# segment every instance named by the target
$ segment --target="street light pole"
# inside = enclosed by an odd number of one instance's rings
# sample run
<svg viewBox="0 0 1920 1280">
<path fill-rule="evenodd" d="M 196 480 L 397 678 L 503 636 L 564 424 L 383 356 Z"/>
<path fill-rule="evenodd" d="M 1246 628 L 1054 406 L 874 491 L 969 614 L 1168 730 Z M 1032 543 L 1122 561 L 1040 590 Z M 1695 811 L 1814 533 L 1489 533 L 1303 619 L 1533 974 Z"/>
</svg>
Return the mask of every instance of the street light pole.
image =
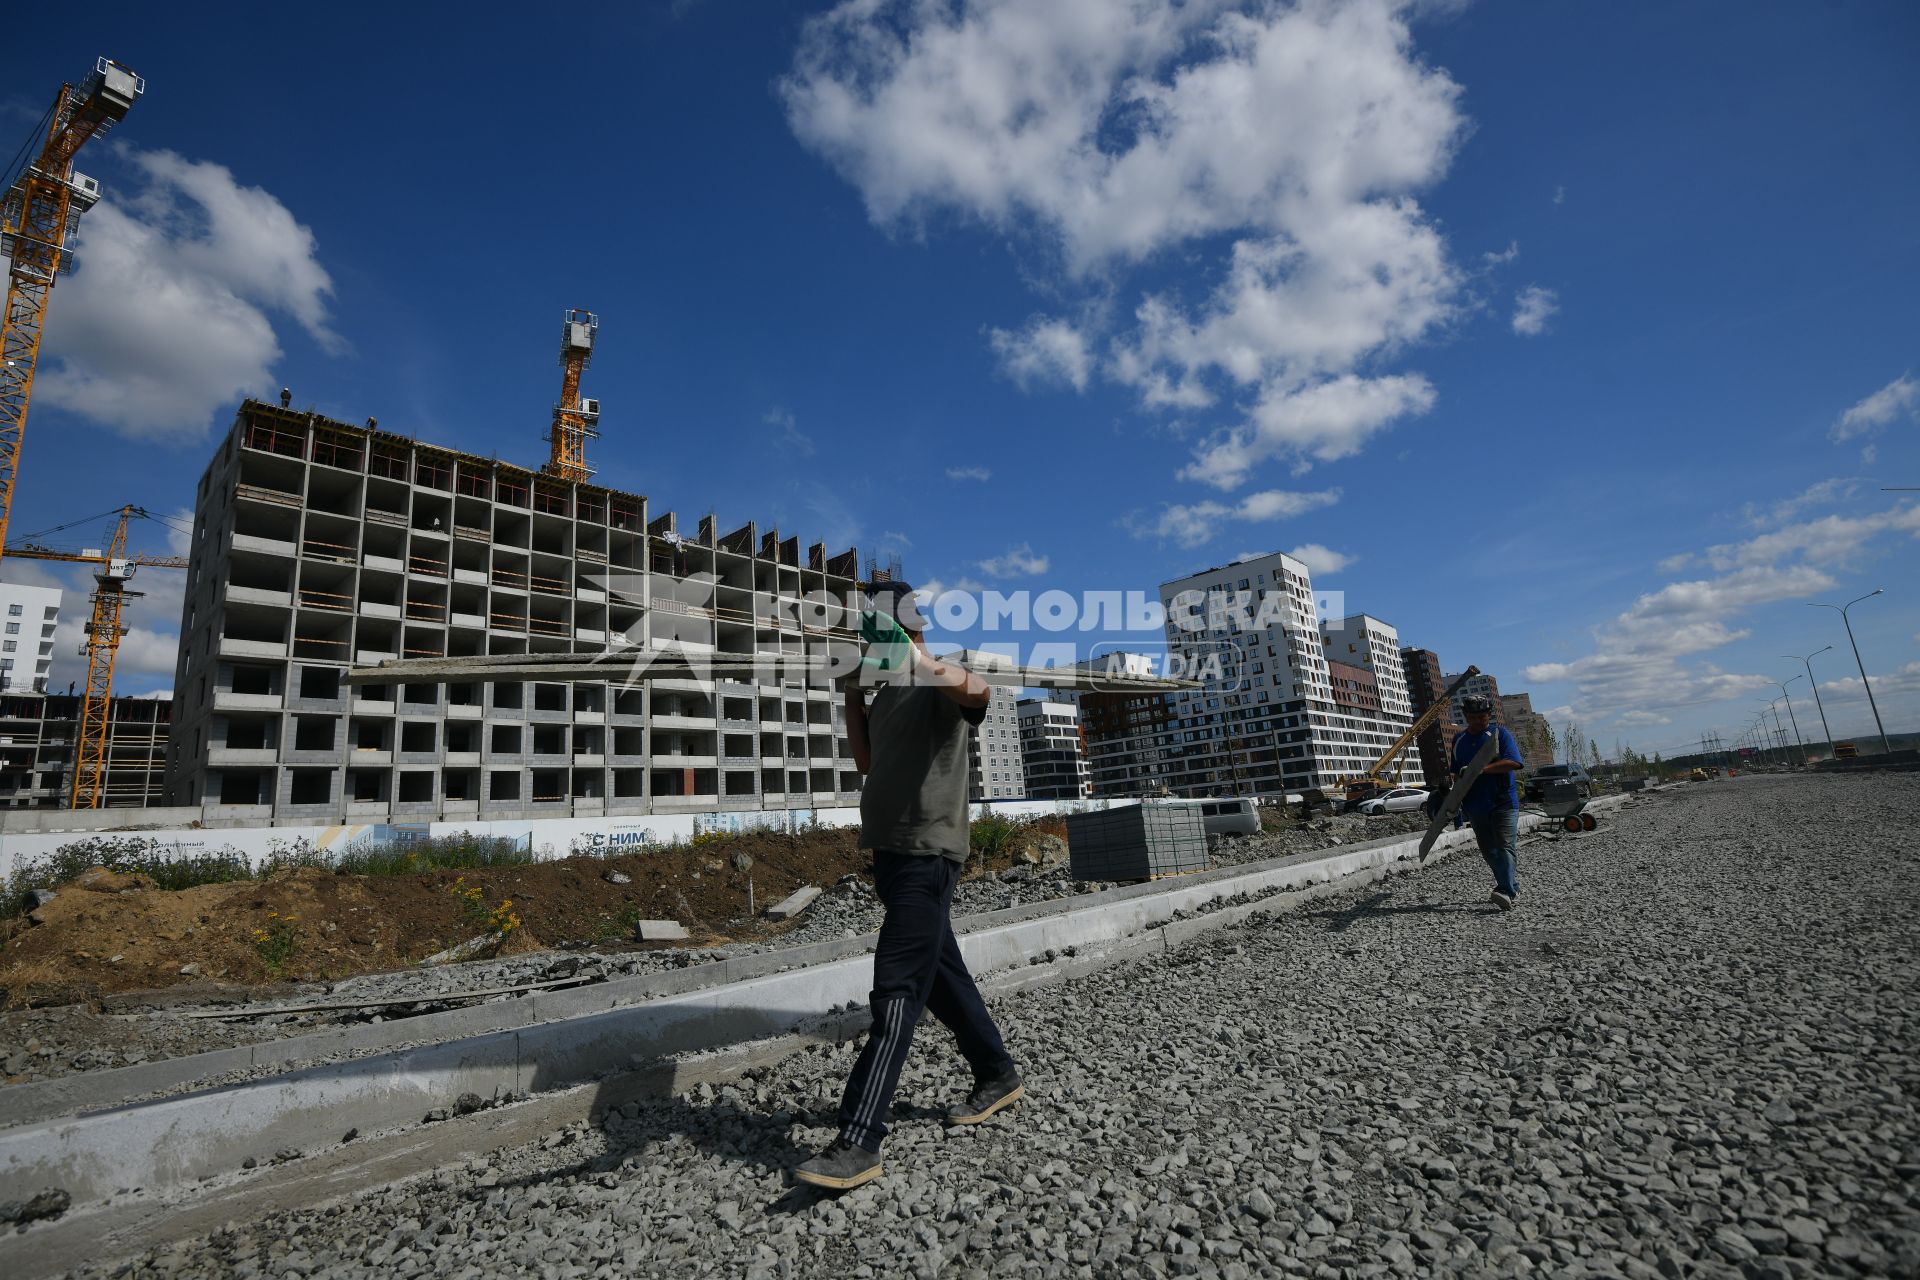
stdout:
<svg viewBox="0 0 1920 1280">
<path fill-rule="evenodd" d="M 1777 707 L 1780 698 L 1770 699 L 1761 699 L 1768 704 L 1762 713 L 1763 731 L 1771 736 L 1781 754 L 1783 764 L 1791 764 L 1791 757 L 1785 742 L 1785 733 L 1778 720 Z M 1771 713 L 1774 723 L 1770 730 L 1765 728 L 1766 713 Z"/>
<path fill-rule="evenodd" d="M 1829 759 L 1832 755 L 1833 738 L 1824 714 L 1824 709 L 1818 691 L 1817 683 L 1811 670 L 1810 657 L 1833 649 L 1831 644 L 1808 655 L 1781 655 L 1802 661 L 1806 669 L 1806 674 L 1815 697 L 1828 747 Z"/>
<path fill-rule="evenodd" d="M 1807 767 L 1807 756 L 1803 738 L 1797 727 L 1797 718 L 1793 711 L 1790 696 L 1786 687 L 1792 679 L 1802 678 L 1796 675 L 1792 677 L 1786 682 L 1775 682 L 1777 686 L 1782 688 L 1783 694 L 1789 713 L 1789 720 L 1792 725 L 1795 739 L 1799 747 L 1802 767 Z"/>
<path fill-rule="evenodd" d="M 1871 686 L 1858 650 L 1857 643 L 1851 630 L 1848 612 L 1852 604 L 1883 594 L 1883 589 L 1878 588 L 1866 595 L 1850 601 L 1844 606 L 1840 606 L 1818 602 L 1808 602 L 1814 606 L 1833 608 L 1842 613 L 1843 620 L 1863 683 L 1882 743 L 1884 753 L 1891 754 L 1891 749 L 1872 693 Z"/>
</svg>

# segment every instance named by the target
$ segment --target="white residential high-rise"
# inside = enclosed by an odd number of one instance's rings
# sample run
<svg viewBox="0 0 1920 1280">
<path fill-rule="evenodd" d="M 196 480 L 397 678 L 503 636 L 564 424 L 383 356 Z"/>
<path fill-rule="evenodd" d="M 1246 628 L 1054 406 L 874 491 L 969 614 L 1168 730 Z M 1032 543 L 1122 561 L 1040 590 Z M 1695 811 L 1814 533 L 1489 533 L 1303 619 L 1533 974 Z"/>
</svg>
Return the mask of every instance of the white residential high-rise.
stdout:
<svg viewBox="0 0 1920 1280">
<path fill-rule="evenodd" d="M 1307 787 L 1326 787 L 1371 765 L 1410 721 L 1410 714 L 1392 716 L 1336 694 L 1315 612 L 1310 572 L 1303 563 L 1283 553 L 1270 553 L 1163 583 L 1159 592 L 1168 612 L 1165 627 L 1170 653 L 1184 665 L 1173 673 L 1202 680 L 1204 688 L 1169 695 L 1173 758 L 1166 782 L 1177 795 L 1277 795 Z M 1356 630 L 1372 652 L 1398 659 L 1392 629 L 1370 618 Z M 1416 758 L 1400 776 L 1417 784 L 1422 778 Z M 1397 673 L 1393 684 L 1402 707 L 1406 699 L 1404 676 Z"/>
<path fill-rule="evenodd" d="M 0 582 L 0 619 L 4 619 L 4 636 L 0 636 L 0 692 L 46 692 L 62 595 L 60 589 Z"/>
<path fill-rule="evenodd" d="M 1023 753 L 1027 794 L 1029 799 L 1082 799 L 1090 794 L 1088 762 L 1080 730 L 1078 710 L 1072 703 L 1040 699 L 1026 699 L 1017 704 L 1018 726 Z"/>
<path fill-rule="evenodd" d="M 1362 612 L 1322 626 L 1324 652 L 1329 659 L 1367 668 L 1373 673 L 1379 693 L 1381 708 L 1388 718 L 1399 718 L 1409 723 L 1414 715 L 1401 657 L 1398 632 L 1392 625 Z"/>
<path fill-rule="evenodd" d="M 1017 710 L 1018 690 L 1008 686 L 990 685 L 991 698 L 985 718 L 970 738 L 970 802 L 1027 799 L 1023 755 Z M 1010 663 L 1012 659 L 987 651 L 960 650 L 939 655 L 948 660 L 969 665 L 997 662 Z"/>
</svg>

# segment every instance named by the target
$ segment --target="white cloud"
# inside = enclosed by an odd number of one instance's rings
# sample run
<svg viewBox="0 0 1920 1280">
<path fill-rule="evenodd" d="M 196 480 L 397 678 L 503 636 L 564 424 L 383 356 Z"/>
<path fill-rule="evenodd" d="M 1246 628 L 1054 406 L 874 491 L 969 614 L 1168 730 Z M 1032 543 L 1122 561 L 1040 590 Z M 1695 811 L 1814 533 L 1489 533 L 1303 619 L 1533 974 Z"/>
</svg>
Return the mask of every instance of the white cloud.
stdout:
<svg viewBox="0 0 1920 1280">
<path fill-rule="evenodd" d="M 1109 298 L 1124 268 L 1215 237 L 1232 242 L 1224 273 L 1197 302 L 1162 292 L 1142 297 L 1101 365 L 1092 356 L 1099 335 L 1055 320 L 989 332 L 1004 367 L 1023 384 L 1056 380 L 1083 388 L 1096 373 L 1134 389 L 1144 410 L 1227 407 L 1240 420 L 1227 440 L 1249 464 L 1284 453 L 1301 466 L 1351 453 L 1374 431 L 1433 402 L 1424 378 L 1358 378 L 1358 366 L 1417 340 L 1450 316 L 1459 282 L 1440 235 L 1411 195 L 1441 178 L 1465 129 L 1456 83 L 1416 57 L 1400 0 L 1285 5 L 1229 0 L 1117 5 L 1105 0 L 954 0 L 848 0 L 809 22 L 792 72 L 780 86 L 793 130 L 858 188 L 875 223 L 924 231 L 938 214 L 955 213 L 1039 246 L 1060 264 L 1066 284 Z M 1378 381 L 1363 426 L 1351 422 L 1353 387 Z"/>
<path fill-rule="evenodd" d="M 1554 190 L 1552 198 L 1552 203 L 1556 205 L 1560 205 L 1564 204 L 1566 196 L 1566 190 L 1564 185 L 1557 185 Z"/>
<path fill-rule="evenodd" d="M 1525 336 L 1537 336 L 1545 332 L 1549 321 L 1560 310 L 1556 291 L 1530 284 L 1516 295 L 1516 306 L 1511 322 L 1513 332 Z"/>
<path fill-rule="evenodd" d="M 44 399 L 135 438 L 198 439 L 218 410 L 239 395 L 273 390 L 272 367 L 283 355 L 270 313 L 292 317 L 324 351 L 338 355 L 346 346 L 329 325 L 330 276 L 319 264 L 314 236 L 271 193 L 241 185 L 223 165 L 185 160 L 173 152 L 124 149 L 138 178 L 130 194 L 106 198 L 82 220 L 76 248 L 77 270 L 61 283 L 47 322 L 45 357 L 38 388 Z"/>
<path fill-rule="evenodd" d="M 1022 389 L 1038 386 L 1066 384 L 1078 391 L 1086 390 L 1094 364 L 1086 336 L 1068 321 L 1036 317 L 1018 332 L 997 328 L 990 329 L 990 343 L 1004 370 Z"/>
<path fill-rule="evenodd" d="M 1340 500 L 1341 490 L 1334 489 L 1314 492 L 1271 490 L 1250 494 L 1237 503 L 1229 504 L 1210 500 L 1191 504 L 1170 504 L 1153 517 L 1129 516 L 1125 522 L 1136 537 L 1168 538 L 1184 549 L 1199 547 L 1212 540 L 1229 521 L 1256 522 L 1292 517 L 1335 504 Z"/>
<path fill-rule="evenodd" d="M 1671 718 L 1657 713 L 1643 710 L 1632 710 L 1617 717 L 1617 723 L 1623 726 L 1652 726 L 1672 724 Z"/>
<path fill-rule="evenodd" d="M 1529 681 L 1572 681 L 1582 716 L 1623 717 L 1635 711 L 1658 714 L 1675 707 L 1716 701 L 1773 687 L 1771 676 L 1727 672 L 1711 664 L 1689 665 L 1683 660 L 1744 639 L 1751 633 L 1733 624 L 1748 610 L 1773 602 L 1805 599 L 1835 587 L 1834 570 L 1855 565 L 1874 553 L 1874 542 L 1888 535 L 1920 536 L 1920 507 L 1904 505 L 1863 517 L 1834 516 L 1784 525 L 1743 542 L 1712 547 L 1696 557 L 1676 556 L 1663 563 L 1702 563 L 1720 576 L 1672 582 L 1640 596 L 1629 609 L 1594 630 L 1594 652 L 1572 661 L 1538 663 L 1523 669 Z M 1777 505 L 1789 513 L 1842 489 L 1826 483 Z"/>
<path fill-rule="evenodd" d="M 1487 251 L 1482 254 L 1483 262 L 1489 266 L 1503 265 L 1516 260 L 1520 252 L 1517 240 L 1510 242 L 1508 247 L 1504 251 L 1498 252 Z"/>
<path fill-rule="evenodd" d="M 880 537 L 879 546 L 884 549 L 891 548 L 903 550 L 910 549 L 913 544 L 911 539 L 906 534 L 895 531 L 883 531 Z"/>
<path fill-rule="evenodd" d="M 1835 422 L 1830 430 L 1831 439 L 1841 441 L 1875 431 L 1903 414 L 1920 418 L 1920 382 L 1909 376 L 1903 375 L 1846 410 Z"/>
<path fill-rule="evenodd" d="M 992 473 L 990 469 L 983 466 L 965 466 L 945 469 L 948 478 L 956 481 L 967 480 L 983 482 L 990 480 Z"/>
<path fill-rule="evenodd" d="M 1194 461 L 1180 471 L 1178 476 L 1230 491 L 1246 481 L 1259 463 L 1278 456 L 1329 462 L 1358 453 L 1367 440 L 1399 418 L 1427 413 L 1436 399 L 1432 386 L 1418 374 L 1367 378 L 1350 374 L 1295 392 L 1274 390 L 1250 409 L 1247 424 L 1213 434 L 1194 451 Z"/>
<path fill-rule="evenodd" d="M 1865 516 L 1830 515 L 1819 519 L 1787 525 L 1742 542 L 1711 546 L 1702 557 L 1716 569 L 1767 565 L 1787 557 L 1798 557 L 1810 563 L 1832 566 L 1854 563 L 1877 535 L 1891 532 L 1920 537 L 1920 506 L 1901 506 Z"/>
<path fill-rule="evenodd" d="M 1016 547 L 1012 547 L 1002 556 L 989 558 L 978 562 L 978 566 L 987 576 L 999 578 L 1045 574 L 1051 562 L 1047 556 L 1034 554 L 1029 544 L 1023 543 Z"/>
<path fill-rule="evenodd" d="M 1843 741 L 1851 737 L 1863 752 L 1879 750 L 1875 718 L 1858 674 L 1820 682 L 1820 698 L 1835 737 Z M 1878 705 L 1881 722 L 1888 725 L 1890 734 L 1900 732 L 1920 715 L 1920 660 L 1889 671 L 1876 672 L 1871 675 L 1873 702 Z M 1800 703 L 1801 729 L 1811 741 L 1819 732 L 1817 714 L 1810 727 L 1804 705 Z"/>
<path fill-rule="evenodd" d="M 1657 563 L 1657 568 L 1664 573 L 1675 573 L 1684 569 L 1694 562 L 1696 558 L 1693 553 L 1678 553 L 1678 554 L 1664 558 Z"/>
<path fill-rule="evenodd" d="M 1862 447 L 1860 454 L 1862 465 L 1871 466 L 1877 464 L 1877 445 L 1871 443 Z"/>
<path fill-rule="evenodd" d="M 1318 543 L 1309 543 L 1294 547 L 1287 554 L 1306 565 L 1312 575 L 1329 575 L 1339 573 L 1357 561 L 1357 556 L 1334 551 Z"/>
<path fill-rule="evenodd" d="M 1750 503 L 1743 510 L 1749 524 L 1759 527 L 1780 523 L 1814 507 L 1833 505 L 1851 498 L 1860 490 L 1861 482 L 1855 478 L 1836 477 L 1814 483 L 1799 493 L 1776 502 L 1764 510 Z"/>
<path fill-rule="evenodd" d="M 779 446 L 802 456 L 811 456 L 816 452 L 817 446 L 813 439 L 799 430 L 795 416 L 789 409 L 776 405 L 765 413 L 762 420 L 775 429 L 776 442 Z"/>
</svg>

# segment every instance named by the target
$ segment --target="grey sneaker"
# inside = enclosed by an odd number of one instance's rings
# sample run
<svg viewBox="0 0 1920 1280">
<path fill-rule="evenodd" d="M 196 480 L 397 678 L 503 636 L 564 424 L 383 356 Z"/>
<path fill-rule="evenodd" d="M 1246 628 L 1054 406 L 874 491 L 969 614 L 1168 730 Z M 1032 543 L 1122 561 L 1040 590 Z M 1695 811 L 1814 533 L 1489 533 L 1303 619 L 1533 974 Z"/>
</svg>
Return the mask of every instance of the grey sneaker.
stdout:
<svg viewBox="0 0 1920 1280">
<path fill-rule="evenodd" d="M 965 1100 L 950 1107 L 947 1116 L 949 1123 L 968 1125 L 981 1123 L 999 1111 L 1020 1100 L 1024 1095 L 1024 1082 L 1016 1070 L 1010 1069 L 1001 1075 L 986 1081 L 977 1081 L 972 1091 Z"/>
<path fill-rule="evenodd" d="M 799 1182 L 833 1190 L 848 1190 L 874 1180 L 883 1173 L 880 1153 L 868 1151 L 840 1136 L 823 1152 L 795 1168 L 794 1177 Z"/>
<path fill-rule="evenodd" d="M 1496 889 L 1491 895 L 1491 900 L 1501 911 L 1510 911 L 1515 905 L 1517 900 Z"/>
</svg>

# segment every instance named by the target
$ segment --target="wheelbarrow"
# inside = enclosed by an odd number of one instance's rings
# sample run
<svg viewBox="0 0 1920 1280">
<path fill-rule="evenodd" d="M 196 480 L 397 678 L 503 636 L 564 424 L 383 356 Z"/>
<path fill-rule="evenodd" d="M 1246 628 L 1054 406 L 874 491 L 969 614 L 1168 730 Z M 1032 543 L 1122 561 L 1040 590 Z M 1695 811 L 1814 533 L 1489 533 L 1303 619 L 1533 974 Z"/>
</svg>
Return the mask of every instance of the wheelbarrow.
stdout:
<svg viewBox="0 0 1920 1280">
<path fill-rule="evenodd" d="M 1555 825 L 1570 833 L 1595 830 L 1598 825 L 1594 815 L 1584 812 L 1587 801 L 1581 793 L 1578 783 L 1570 779 L 1550 779 L 1543 783 L 1539 791 L 1540 811 Z"/>
</svg>

